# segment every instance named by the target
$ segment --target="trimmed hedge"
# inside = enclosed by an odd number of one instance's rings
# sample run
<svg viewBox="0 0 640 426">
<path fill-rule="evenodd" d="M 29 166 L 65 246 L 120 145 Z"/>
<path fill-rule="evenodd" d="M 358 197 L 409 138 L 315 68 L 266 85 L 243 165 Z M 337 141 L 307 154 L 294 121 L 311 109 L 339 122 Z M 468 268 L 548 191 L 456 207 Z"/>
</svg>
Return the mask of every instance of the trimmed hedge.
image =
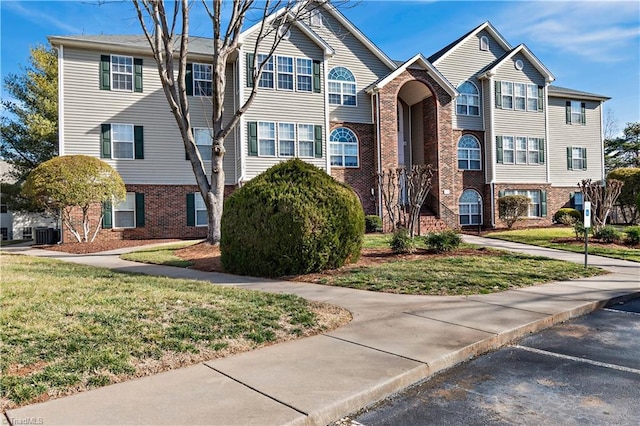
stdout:
<svg viewBox="0 0 640 426">
<path fill-rule="evenodd" d="M 382 232 L 383 227 L 383 223 L 381 218 L 379 216 L 375 215 L 369 215 L 365 216 L 365 230 L 367 233 Z"/>
<path fill-rule="evenodd" d="M 221 260 L 227 272 L 246 275 L 273 277 L 311 273 L 341 267 L 347 262 L 354 262 L 359 259 L 365 227 L 364 213 L 358 197 L 351 188 L 335 180 L 317 167 L 297 159 L 292 159 L 272 167 L 250 181 L 226 199 L 221 224 Z"/>
<path fill-rule="evenodd" d="M 560 218 L 563 216 L 568 215 L 574 218 L 578 221 L 582 221 L 583 217 L 582 213 L 581 213 L 577 210 L 573 208 L 561 208 L 555 213 L 553 217 L 553 221 L 557 223 L 560 222 Z"/>
</svg>

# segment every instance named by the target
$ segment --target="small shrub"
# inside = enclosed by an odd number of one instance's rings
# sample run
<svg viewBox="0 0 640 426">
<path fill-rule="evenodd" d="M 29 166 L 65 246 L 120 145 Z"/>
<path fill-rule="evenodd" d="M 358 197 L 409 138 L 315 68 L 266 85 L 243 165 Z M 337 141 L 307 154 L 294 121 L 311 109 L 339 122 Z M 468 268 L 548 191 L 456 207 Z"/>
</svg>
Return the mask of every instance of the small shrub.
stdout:
<svg viewBox="0 0 640 426">
<path fill-rule="evenodd" d="M 582 215 L 578 210 L 571 208 L 561 208 L 555 213 L 553 217 L 553 221 L 557 223 L 564 223 L 561 219 L 565 216 L 569 216 L 575 219 L 575 221 L 571 223 L 572 225 L 576 221 L 582 220 Z"/>
<path fill-rule="evenodd" d="M 595 238 L 600 240 L 606 243 L 612 243 L 617 241 L 621 239 L 621 235 L 612 225 L 607 225 L 600 230 L 596 233 L 594 235 Z"/>
<path fill-rule="evenodd" d="M 499 198 L 498 201 L 500 217 L 505 221 L 508 229 L 512 228 L 513 224 L 522 217 L 527 215 L 529 205 L 531 201 L 529 198 L 523 195 L 508 195 Z"/>
<path fill-rule="evenodd" d="M 443 232 L 437 233 L 430 233 L 425 237 L 425 241 L 426 245 L 429 249 L 435 250 L 437 253 L 441 253 L 454 250 L 458 248 L 462 241 L 461 235 L 452 230 L 448 230 Z"/>
<path fill-rule="evenodd" d="M 394 253 L 399 254 L 409 254 L 414 252 L 416 247 L 414 239 L 411 237 L 408 229 L 401 227 L 393 231 L 393 235 L 390 241 L 390 247 Z"/>
<path fill-rule="evenodd" d="M 365 231 L 368 233 L 378 232 L 382 232 L 382 220 L 379 216 L 375 215 L 368 215 L 366 216 L 365 217 Z"/>
<path fill-rule="evenodd" d="M 573 226 L 573 229 L 575 234 L 576 240 L 581 241 L 584 237 L 585 229 L 584 225 L 582 221 L 576 221 Z"/>
<path fill-rule="evenodd" d="M 578 220 L 574 217 L 570 215 L 567 214 L 562 216 L 559 219 L 559 223 L 560 223 L 566 226 L 573 226 Z"/>
<path fill-rule="evenodd" d="M 627 244 L 632 245 L 636 245 L 640 244 L 640 226 L 633 226 L 625 229 L 626 236 L 625 241 Z"/>
</svg>

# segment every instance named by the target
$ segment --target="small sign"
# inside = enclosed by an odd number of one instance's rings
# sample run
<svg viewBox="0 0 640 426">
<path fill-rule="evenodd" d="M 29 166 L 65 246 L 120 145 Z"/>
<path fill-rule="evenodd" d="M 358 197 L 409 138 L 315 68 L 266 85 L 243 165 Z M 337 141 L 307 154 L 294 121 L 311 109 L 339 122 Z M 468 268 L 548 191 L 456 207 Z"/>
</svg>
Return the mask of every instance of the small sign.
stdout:
<svg viewBox="0 0 640 426">
<path fill-rule="evenodd" d="M 589 201 L 585 201 L 584 204 L 584 219 L 583 223 L 585 228 L 590 228 L 591 226 L 591 212 L 592 214 L 591 207 L 591 202 Z"/>
</svg>

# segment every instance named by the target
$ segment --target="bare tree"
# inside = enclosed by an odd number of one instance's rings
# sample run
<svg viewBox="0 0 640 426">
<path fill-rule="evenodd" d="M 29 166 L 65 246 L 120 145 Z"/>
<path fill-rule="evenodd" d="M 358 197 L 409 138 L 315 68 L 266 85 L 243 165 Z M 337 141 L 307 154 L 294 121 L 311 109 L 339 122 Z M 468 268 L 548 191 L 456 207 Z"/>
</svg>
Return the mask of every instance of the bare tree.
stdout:
<svg viewBox="0 0 640 426">
<path fill-rule="evenodd" d="M 432 186 L 432 179 L 434 175 L 434 170 L 431 165 L 414 165 L 408 170 L 404 168 L 390 169 L 376 175 L 378 183 L 378 189 L 382 195 L 384 205 L 393 230 L 402 227 L 407 228 L 412 239 L 415 235 L 416 227 L 419 221 L 420 211 Z"/>
<path fill-rule="evenodd" d="M 589 179 L 581 181 L 578 186 L 583 195 L 585 200 L 591 202 L 592 215 L 592 225 L 594 234 L 603 229 L 606 225 L 608 217 L 622 190 L 623 182 L 615 179 L 608 179 L 605 181 L 593 181 Z"/>
<path fill-rule="evenodd" d="M 200 191 L 207 208 L 208 218 L 208 232 L 207 241 L 212 244 L 219 244 L 221 235 L 220 224 L 223 208 L 225 176 L 223 166 L 223 160 L 225 153 L 224 140 L 235 128 L 256 97 L 258 85 L 264 67 L 271 57 L 293 23 L 306 18 L 320 3 L 313 1 L 275 1 L 235 0 L 231 2 L 222 0 L 202 1 L 205 10 L 211 20 L 213 32 L 212 77 L 211 103 L 212 151 L 210 177 L 206 172 L 202 158 L 196 146 L 193 133 L 186 86 L 187 59 L 189 52 L 189 13 L 193 3 L 188 0 L 174 0 L 172 9 L 165 8 L 166 2 L 158 0 L 133 0 L 139 22 L 152 50 L 164 92 L 177 124 Z M 239 51 L 241 34 L 250 14 L 259 22 L 253 47 L 252 87 L 247 98 L 234 112 L 231 118 L 225 122 L 222 115 L 225 109 L 224 95 L 227 82 L 225 73 L 228 60 Z M 267 55 L 258 61 L 258 51 Z"/>
</svg>

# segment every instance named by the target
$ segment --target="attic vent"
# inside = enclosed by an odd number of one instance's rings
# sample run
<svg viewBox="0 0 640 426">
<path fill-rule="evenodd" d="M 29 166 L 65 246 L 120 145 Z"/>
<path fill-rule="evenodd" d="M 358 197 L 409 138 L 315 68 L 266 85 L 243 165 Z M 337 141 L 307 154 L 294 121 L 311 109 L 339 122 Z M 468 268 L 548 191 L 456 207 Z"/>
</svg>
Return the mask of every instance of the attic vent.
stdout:
<svg viewBox="0 0 640 426">
<path fill-rule="evenodd" d="M 489 41 L 487 36 L 482 36 L 480 39 L 480 50 L 484 51 L 488 51 L 489 49 Z"/>
<path fill-rule="evenodd" d="M 290 36 L 291 36 L 291 32 L 289 28 L 286 28 L 281 26 L 281 27 L 278 28 L 278 35 L 284 40 L 289 40 Z"/>
<path fill-rule="evenodd" d="M 310 25 L 314 27 L 318 27 L 322 25 L 322 14 L 321 16 L 319 9 L 315 9 L 310 12 L 309 23 Z"/>
<path fill-rule="evenodd" d="M 522 60 L 519 59 L 515 61 L 515 68 L 518 70 L 522 70 L 524 65 Z"/>
</svg>

